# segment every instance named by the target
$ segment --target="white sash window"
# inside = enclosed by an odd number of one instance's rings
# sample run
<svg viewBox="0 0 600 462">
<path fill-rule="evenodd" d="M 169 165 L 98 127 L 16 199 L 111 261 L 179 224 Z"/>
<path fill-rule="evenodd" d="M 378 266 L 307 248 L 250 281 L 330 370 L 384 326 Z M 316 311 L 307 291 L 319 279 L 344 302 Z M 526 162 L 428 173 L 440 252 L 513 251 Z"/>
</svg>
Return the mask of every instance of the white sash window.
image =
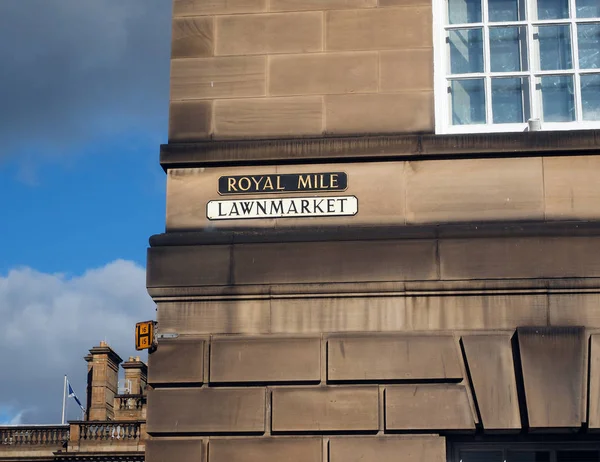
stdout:
<svg viewBox="0 0 600 462">
<path fill-rule="evenodd" d="M 530 120 L 532 129 L 561 130 L 600 128 L 600 0 L 434 0 L 436 123 L 436 133 L 457 133 L 526 131 Z"/>
</svg>

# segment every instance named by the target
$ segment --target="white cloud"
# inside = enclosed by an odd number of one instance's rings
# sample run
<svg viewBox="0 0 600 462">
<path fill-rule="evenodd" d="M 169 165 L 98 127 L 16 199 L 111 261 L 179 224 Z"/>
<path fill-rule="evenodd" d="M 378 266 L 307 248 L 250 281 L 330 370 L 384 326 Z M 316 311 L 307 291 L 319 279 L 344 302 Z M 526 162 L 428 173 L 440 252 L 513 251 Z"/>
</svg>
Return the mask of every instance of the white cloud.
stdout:
<svg viewBox="0 0 600 462">
<path fill-rule="evenodd" d="M 130 261 L 118 260 L 99 268 L 88 270 L 83 275 L 74 277 L 61 274 L 45 274 L 30 268 L 13 269 L 4 277 L 0 276 L 0 407 L 2 420 L 29 423 L 56 423 L 60 421 L 62 399 L 63 377 L 66 373 L 79 398 L 85 399 L 86 364 L 83 358 L 93 346 L 98 345 L 101 340 L 106 340 L 124 360 L 135 353 L 133 342 L 135 322 L 155 318 L 154 304 L 145 290 L 145 269 Z M 70 403 L 69 418 L 79 418 L 76 403 Z"/>
</svg>

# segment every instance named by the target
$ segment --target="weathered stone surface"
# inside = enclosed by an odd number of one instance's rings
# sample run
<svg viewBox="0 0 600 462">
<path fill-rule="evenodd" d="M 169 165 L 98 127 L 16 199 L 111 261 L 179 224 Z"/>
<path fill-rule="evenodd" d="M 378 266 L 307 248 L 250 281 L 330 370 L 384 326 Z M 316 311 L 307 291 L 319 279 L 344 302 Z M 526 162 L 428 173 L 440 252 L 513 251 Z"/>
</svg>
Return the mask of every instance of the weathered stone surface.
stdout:
<svg viewBox="0 0 600 462">
<path fill-rule="evenodd" d="M 600 328 L 600 293 L 570 293 L 566 294 L 556 293 L 549 294 L 549 323 L 553 326 L 585 326 L 588 328 Z M 537 325 L 543 325 L 542 322 Z"/>
<path fill-rule="evenodd" d="M 173 13 L 174 17 L 223 14 L 243 13 L 249 13 L 266 11 L 267 7 L 267 0 L 173 0 Z"/>
<path fill-rule="evenodd" d="M 149 401 L 147 430 L 150 434 L 171 433 L 195 433 L 250 432 L 262 433 L 265 429 L 265 416 L 266 390 L 261 387 L 240 389 L 182 388 L 149 389 L 148 396 Z"/>
<path fill-rule="evenodd" d="M 419 223 L 460 222 L 521 219 L 532 220 L 542 220 L 544 216 L 542 163 L 540 158 L 487 159 L 445 160 L 422 162 L 408 162 L 406 167 L 407 207 L 407 223 Z"/>
<path fill-rule="evenodd" d="M 320 349 L 321 341 L 320 337 L 291 338 L 287 337 L 260 337 L 252 338 L 227 336 L 229 337 L 214 337 L 211 342 L 210 382 L 277 382 L 320 381 L 321 377 L 320 370 Z"/>
<path fill-rule="evenodd" d="M 181 334 L 197 334 L 201 333 L 212 334 L 226 333 L 231 334 L 253 334 L 270 332 L 270 305 L 268 300 L 258 299 L 259 300 L 224 300 L 189 302 L 162 302 L 157 305 L 157 319 L 162 332 L 175 332 Z"/>
<path fill-rule="evenodd" d="M 582 327 L 531 327 L 517 329 L 529 423 L 531 429 L 556 428 L 579 428 L 585 419 L 586 397 L 586 369 L 585 332 Z"/>
<path fill-rule="evenodd" d="M 198 438 L 163 438 L 151 438 L 145 441 L 145 461 L 150 462 L 170 462 L 174 461 L 181 462 L 206 462 L 206 441 Z"/>
<path fill-rule="evenodd" d="M 461 385 L 429 384 L 427 385 L 408 385 L 388 386 L 385 391 L 386 413 L 386 430 L 475 430 L 475 424 L 465 387 Z"/>
<path fill-rule="evenodd" d="M 533 236 L 518 238 L 457 239 L 441 240 L 439 245 L 441 274 L 443 279 L 495 279 L 589 277 L 600 277 L 600 254 L 597 250 L 600 245 L 600 237 L 592 236 L 575 237 L 571 236 Z"/>
<path fill-rule="evenodd" d="M 322 462 L 322 438 L 261 438 L 259 439 L 210 439 L 210 448 L 209 462 L 277 462 L 281 461 L 292 462 Z"/>
<path fill-rule="evenodd" d="M 210 136 L 212 129 L 212 101 L 175 101 L 170 104 L 169 129 L 169 142 L 190 141 L 199 141 L 205 139 Z"/>
<path fill-rule="evenodd" d="M 462 380 L 463 376 L 454 337 L 447 335 L 394 335 L 386 334 L 355 337 L 343 336 L 335 336 L 328 339 L 328 380 L 334 381 L 389 380 Z"/>
<path fill-rule="evenodd" d="M 432 20 L 431 5 L 425 6 L 412 6 L 397 8 L 381 8 L 373 9 L 328 11 L 326 18 L 326 50 L 331 51 L 358 50 L 384 50 L 389 49 L 424 48 L 432 46 Z"/>
<path fill-rule="evenodd" d="M 393 51 L 383 51 L 379 53 L 380 59 L 380 91 L 384 92 L 405 91 L 433 91 L 433 48 L 416 48 Z M 420 111 L 424 108 L 414 106 L 413 111 Z"/>
<path fill-rule="evenodd" d="M 521 429 L 521 422 L 516 383 L 510 333 L 495 335 L 491 334 L 481 335 L 467 335 L 462 337 L 466 357 L 483 425 L 485 430 L 508 429 Z"/>
<path fill-rule="evenodd" d="M 600 199 L 600 183 L 597 177 L 597 173 L 600 169 L 600 155 L 590 156 L 544 157 L 543 162 L 545 191 L 546 219 L 570 219 L 591 220 L 600 218 L 600 213 L 598 206 Z"/>
<path fill-rule="evenodd" d="M 590 429 L 600 429 L 600 334 L 592 334 L 590 340 L 590 355 L 589 386 L 589 406 L 588 425 Z"/>
<path fill-rule="evenodd" d="M 287 11 L 316 10 L 348 9 L 361 8 L 373 8 L 377 6 L 377 0 L 270 0 L 269 5 L 270 11 Z"/>
<path fill-rule="evenodd" d="M 356 133 L 423 132 L 432 132 L 434 128 L 434 114 L 433 91 L 410 91 L 397 93 L 360 94 L 352 95 L 330 95 L 325 97 L 326 123 L 326 132 L 335 134 Z M 416 107 L 420 110 L 405 110 L 411 107 Z"/>
<path fill-rule="evenodd" d="M 360 387 L 292 388 L 278 388 L 273 390 L 272 401 L 272 431 L 277 432 L 298 432 L 309 431 L 313 432 L 328 431 L 374 431 L 378 429 L 378 386 L 373 386 Z"/>
<path fill-rule="evenodd" d="M 215 55 L 235 55 L 314 52 L 322 50 L 322 35 L 323 13 L 319 12 L 303 12 L 301 13 L 286 13 L 219 16 L 217 20 Z"/>
<path fill-rule="evenodd" d="M 158 348 L 148 356 L 149 365 L 148 376 L 148 383 L 152 385 L 172 383 L 194 383 L 201 384 L 204 380 L 204 361 L 205 341 L 198 339 L 182 339 L 170 340 L 161 340 Z"/>
<path fill-rule="evenodd" d="M 302 97 L 227 100 L 216 100 L 214 108 L 214 130 L 216 135 L 220 137 L 301 135 L 318 134 L 322 133 L 322 121 L 323 117 L 322 104 L 322 96 L 306 96 Z"/>
<path fill-rule="evenodd" d="M 193 18 L 177 18 L 173 19 L 171 57 L 174 58 L 186 58 L 205 57 L 213 55 L 214 37 L 214 19 L 209 17 L 195 17 Z"/>
<path fill-rule="evenodd" d="M 266 69 L 266 57 L 221 57 L 171 60 L 171 100 L 247 97 L 265 95 Z"/>
<path fill-rule="evenodd" d="M 409 436 L 361 437 L 332 437 L 329 442 L 330 462 L 442 462 L 446 462 L 445 438 L 434 435 L 413 435 Z"/>
<path fill-rule="evenodd" d="M 284 95 L 364 93 L 378 91 L 378 56 L 376 52 L 354 52 L 352 53 L 335 53 L 273 56 L 269 60 L 269 95 L 279 96 Z"/>
</svg>

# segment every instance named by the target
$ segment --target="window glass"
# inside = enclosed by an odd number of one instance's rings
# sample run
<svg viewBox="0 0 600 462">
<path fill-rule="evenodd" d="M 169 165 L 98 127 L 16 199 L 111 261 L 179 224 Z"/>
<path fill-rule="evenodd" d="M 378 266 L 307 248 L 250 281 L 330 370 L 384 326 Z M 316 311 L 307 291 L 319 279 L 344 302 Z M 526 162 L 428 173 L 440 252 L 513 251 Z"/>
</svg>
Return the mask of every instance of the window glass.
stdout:
<svg viewBox="0 0 600 462">
<path fill-rule="evenodd" d="M 576 0 L 576 16 L 579 18 L 587 18 L 600 17 L 600 2 L 597 0 Z"/>
<path fill-rule="evenodd" d="M 581 24 L 577 26 L 578 30 L 579 58 L 579 64 L 581 69 L 596 69 L 600 68 L 600 23 L 594 24 Z"/>
<path fill-rule="evenodd" d="M 550 453 L 547 451 L 509 451 L 507 457 L 507 462 L 550 462 Z"/>
<path fill-rule="evenodd" d="M 450 73 L 455 74 L 472 73 L 483 72 L 483 37 L 481 28 L 465 29 L 449 30 L 449 36 L 450 58 Z"/>
<path fill-rule="evenodd" d="M 537 0 L 537 15 L 538 19 L 543 20 L 558 19 L 569 18 L 569 13 L 568 0 Z"/>
<path fill-rule="evenodd" d="M 450 90 L 452 113 L 452 123 L 455 125 L 481 124 L 486 123 L 485 110 L 485 102 L 484 79 L 462 79 L 460 80 L 452 80 Z"/>
<path fill-rule="evenodd" d="M 502 451 L 461 451 L 459 456 L 461 462 L 503 462 L 503 455 Z"/>
<path fill-rule="evenodd" d="M 572 68 L 570 25 L 552 25 L 550 26 L 539 26 L 538 33 L 540 60 L 540 70 L 564 70 Z"/>
<path fill-rule="evenodd" d="M 541 86 L 543 113 L 543 121 L 550 122 L 569 122 L 575 120 L 574 98 L 573 91 L 573 76 L 546 76 L 541 78 Z"/>
<path fill-rule="evenodd" d="M 448 18 L 450 24 L 455 24 L 478 23 L 482 21 L 481 0 L 448 0 Z"/>
<path fill-rule="evenodd" d="M 581 76 L 581 91 L 582 99 L 583 119 L 589 121 L 600 121 L 600 74 L 592 74 L 590 75 L 585 75 Z"/>
<path fill-rule="evenodd" d="M 522 123 L 527 121 L 529 115 L 524 113 L 524 100 L 527 99 L 528 89 L 528 81 L 524 78 L 492 78 L 492 101 L 493 123 Z"/>
<path fill-rule="evenodd" d="M 557 462 L 599 462 L 599 451 L 597 451 L 566 450 L 568 451 L 557 451 Z"/>
<path fill-rule="evenodd" d="M 518 0 L 488 0 L 488 9 L 489 21 L 493 22 L 508 21 L 516 21 L 521 19 L 523 7 Z"/>
<path fill-rule="evenodd" d="M 522 53 L 522 49 L 526 49 L 526 33 L 525 28 L 519 27 L 494 27 L 489 29 L 491 72 L 506 72 L 526 70 L 527 68 L 525 53 Z"/>
</svg>

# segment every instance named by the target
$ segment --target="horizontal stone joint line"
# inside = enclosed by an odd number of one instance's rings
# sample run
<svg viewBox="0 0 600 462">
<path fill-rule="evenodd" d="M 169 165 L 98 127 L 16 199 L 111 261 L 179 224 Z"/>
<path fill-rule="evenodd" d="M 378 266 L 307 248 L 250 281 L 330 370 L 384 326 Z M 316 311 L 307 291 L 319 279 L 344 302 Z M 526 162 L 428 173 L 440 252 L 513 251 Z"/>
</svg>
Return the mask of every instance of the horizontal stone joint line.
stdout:
<svg viewBox="0 0 600 462">
<path fill-rule="evenodd" d="M 321 380 L 303 380 L 281 381 L 273 380 L 275 381 L 263 381 L 217 382 L 209 382 L 209 386 L 212 388 L 230 387 L 242 387 L 246 388 L 257 387 L 282 386 L 314 385 L 319 385 Z"/>
<path fill-rule="evenodd" d="M 325 435 L 329 436 L 342 435 L 362 435 L 366 436 L 373 435 L 377 435 L 378 430 L 305 430 L 297 430 L 291 431 L 287 430 L 285 431 L 271 431 L 272 435 L 283 436 L 291 436 L 295 435 L 310 436 L 321 436 Z"/>
<path fill-rule="evenodd" d="M 222 436 L 237 436 L 242 437 L 255 436 L 262 436 L 266 433 L 263 431 L 238 431 L 240 432 L 232 431 L 206 431 L 198 432 L 200 431 L 180 432 L 152 431 L 146 431 L 150 436 L 165 437 L 181 437 Z"/>
<path fill-rule="evenodd" d="M 455 384 L 460 383 L 464 380 L 461 378 L 430 378 L 428 379 L 365 379 L 337 380 L 328 379 L 326 383 L 338 385 L 364 384 L 381 385 L 404 384 L 416 384 L 420 385 L 433 384 L 442 384 L 446 383 Z M 385 335 L 389 335 L 392 332 L 386 332 Z M 402 331 L 403 335 L 406 332 Z"/>
</svg>

